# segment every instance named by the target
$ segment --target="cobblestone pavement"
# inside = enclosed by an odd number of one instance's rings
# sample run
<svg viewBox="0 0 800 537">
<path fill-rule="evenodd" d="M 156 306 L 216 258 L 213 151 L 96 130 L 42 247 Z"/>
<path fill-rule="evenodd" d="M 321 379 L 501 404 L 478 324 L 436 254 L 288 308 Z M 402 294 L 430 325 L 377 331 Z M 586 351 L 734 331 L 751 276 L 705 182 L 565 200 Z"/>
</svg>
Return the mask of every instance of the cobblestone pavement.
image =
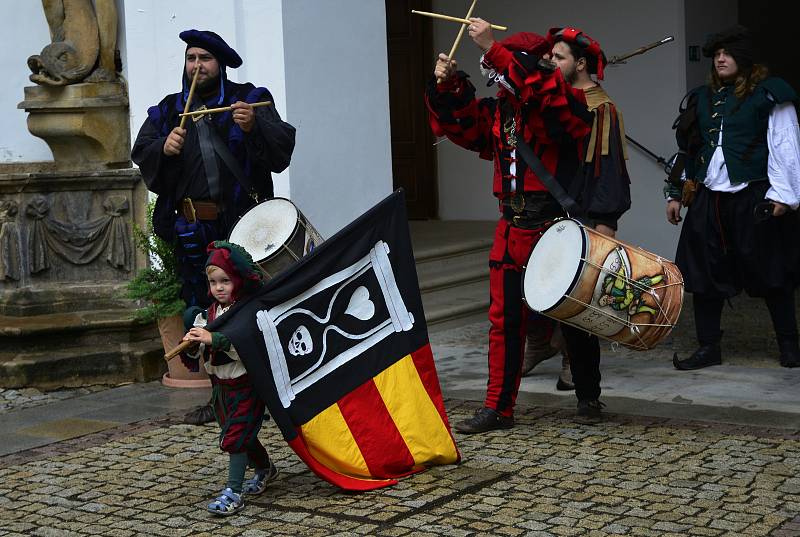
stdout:
<svg viewBox="0 0 800 537">
<path fill-rule="evenodd" d="M 112 386 L 102 385 L 93 385 L 84 387 L 46 392 L 41 391 L 35 388 L 11 389 L 0 388 L 0 415 L 11 411 L 34 407 L 79 396 L 97 392 L 110 388 Z"/>
<path fill-rule="evenodd" d="M 401 481 L 398 486 L 362 494 L 343 493 L 316 478 L 277 436 L 274 427 L 267 426 L 261 435 L 282 474 L 263 496 L 251 498 L 242 514 L 220 519 L 203 511 L 208 499 L 222 488 L 227 468 L 226 458 L 216 447 L 216 426 L 193 427 L 180 424 L 178 414 L 128 425 L 0 458 L 0 535 L 105 535 L 110 536 L 261 535 L 446 535 L 452 537 L 478 535 L 568 535 L 705 536 L 728 535 L 800 535 L 800 433 L 785 430 L 615 415 L 596 425 L 576 424 L 570 411 L 532 407 L 518 408 L 517 427 L 508 431 L 456 437 L 465 460 L 458 466 L 437 467 Z M 474 403 L 447 400 L 451 421 L 464 419 L 475 409 Z"/>
</svg>

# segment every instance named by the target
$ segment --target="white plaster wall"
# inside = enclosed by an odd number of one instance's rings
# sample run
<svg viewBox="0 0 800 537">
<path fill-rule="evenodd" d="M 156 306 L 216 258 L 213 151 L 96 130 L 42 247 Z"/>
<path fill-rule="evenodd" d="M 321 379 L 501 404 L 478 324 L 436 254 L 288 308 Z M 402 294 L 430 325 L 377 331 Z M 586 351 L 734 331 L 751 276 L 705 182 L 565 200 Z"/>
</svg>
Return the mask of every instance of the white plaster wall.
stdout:
<svg viewBox="0 0 800 537">
<path fill-rule="evenodd" d="M 322 235 L 328 237 L 392 191 L 391 155 L 385 15 L 384 1 L 372 0 L 284 0 L 283 9 L 288 115 L 297 129 L 297 145 L 293 159 L 291 190 L 292 198 Z"/>
<path fill-rule="evenodd" d="M 601 43 L 608 57 L 623 54 L 672 34 L 675 41 L 630 59 L 627 64 L 608 68 L 603 84 L 624 114 L 625 126 L 628 134 L 659 155 L 669 157 L 675 150 L 672 123 L 677 113 L 678 104 L 686 89 L 684 6 L 683 0 L 653 1 L 607 0 L 603 2 L 580 0 L 564 3 L 521 2 L 513 0 L 486 0 L 478 3 L 476 15 L 510 28 L 510 32 L 497 32 L 498 39 L 517 31 L 531 31 L 544 34 L 550 27 L 573 25 L 583 29 Z M 621 220 L 619 237 L 670 258 L 674 255 L 679 230 L 667 223 L 664 214 L 665 203 L 661 191 L 665 174 L 660 166 L 636 148 L 629 145 L 628 169 L 631 177 L 633 206 Z M 491 193 L 491 164 L 479 163 L 476 156 L 446 141 L 438 145 L 438 160 L 440 215 L 441 219 L 495 219 L 497 212 Z M 461 67 L 469 73 L 482 96 L 493 96 L 497 89 L 487 89 L 478 69 L 479 51 L 472 41 L 466 38 L 455 55 Z M 458 29 L 456 24 L 435 21 L 434 26 L 434 51 L 449 51 Z M 434 11 L 461 16 L 466 13 L 469 2 L 462 0 L 433 0 Z"/>
<path fill-rule="evenodd" d="M 17 105 L 24 100 L 24 87 L 33 85 L 28 78 L 30 74 L 26 61 L 29 56 L 39 53 L 51 41 L 41 2 L 10 0 L 0 0 L 0 10 L 4 15 L 0 19 L 0 33 L 3 37 L 3 49 L 0 55 L 0 71 L 4 75 L 3 90 L 0 94 L 0 162 L 43 161 L 51 161 L 53 157 L 46 143 L 30 134 L 27 129 L 27 115 L 24 110 L 17 109 Z"/>
</svg>

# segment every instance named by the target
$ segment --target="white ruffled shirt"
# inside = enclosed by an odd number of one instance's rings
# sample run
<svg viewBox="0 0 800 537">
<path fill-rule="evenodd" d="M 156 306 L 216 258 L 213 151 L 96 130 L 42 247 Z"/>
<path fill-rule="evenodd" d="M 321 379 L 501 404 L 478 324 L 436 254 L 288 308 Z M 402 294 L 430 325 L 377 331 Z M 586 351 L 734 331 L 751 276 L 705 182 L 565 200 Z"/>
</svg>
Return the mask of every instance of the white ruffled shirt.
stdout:
<svg viewBox="0 0 800 537">
<path fill-rule="evenodd" d="M 770 187 L 765 195 L 766 199 L 786 204 L 795 210 L 800 206 L 800 129 L 795 108 L 792 102 L 777 104 L 771 111 L 768 120 L 767 136 L 768 154 L 768 176 Z M 747 183 L 733 185 L 730 180 L 724 158 L 722 147 L 723 126 L 721 126 L 716 147 L 708 166 L 704 186 L 713 191 L 732 193 L 738 192 L 747 187 Z"/>
<path fill-rule="evenodd" d="M 221 379 L 232 379 L 239 378 L 248 372 L 241 362 L 238 353 L 231 344 L 230 350 L 224 352 L 234 361 L 230 363 L 219 366 L 214 366 L 209 361 L 204 363 L 204 366 L 209 375 L 214 375 Z M 196 316 L 193 326 L 203 328 L 208 324 L 202 313 Z M 220 316 L 227 312 L 231 305 L 223 307 L 215 303 L 212 307 L 217 308 L 215 318 Z M 187 354 L 190 358 L 199 359 L 203 354 L 205 348 L 205 344 L 201 343 L 196 354 Z"/>
</svg>

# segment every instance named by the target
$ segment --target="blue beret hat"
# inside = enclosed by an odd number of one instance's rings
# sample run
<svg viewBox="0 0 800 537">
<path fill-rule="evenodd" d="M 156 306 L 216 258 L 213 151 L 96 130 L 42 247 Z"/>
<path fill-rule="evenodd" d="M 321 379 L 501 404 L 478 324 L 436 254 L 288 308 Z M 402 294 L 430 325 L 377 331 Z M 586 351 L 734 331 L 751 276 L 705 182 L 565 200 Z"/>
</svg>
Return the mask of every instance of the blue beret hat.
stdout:
<svg viewBox="0 0 800 537">
<path fill-rule="evenodd" d="M 241 58 L 236 51 L 229 46 L 219 35 L 211 31 L 202 31 L 194 29 L 182 31 L 179 35 L 180 39 L 187 43 L 187 47 L 197 47 L 202 48 L 210 52 L 220 64 L 234 68 L 241 66 L 243 62 Z"/>
</svg>

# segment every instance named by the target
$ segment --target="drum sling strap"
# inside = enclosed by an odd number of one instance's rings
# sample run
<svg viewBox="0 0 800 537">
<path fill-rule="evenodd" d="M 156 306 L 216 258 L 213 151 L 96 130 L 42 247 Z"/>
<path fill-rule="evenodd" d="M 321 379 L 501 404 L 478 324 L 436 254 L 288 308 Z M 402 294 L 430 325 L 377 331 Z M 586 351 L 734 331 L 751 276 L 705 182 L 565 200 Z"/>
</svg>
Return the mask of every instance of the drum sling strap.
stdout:
<svg viewBox="0 0 800 537">
<path fill-rule="evenodd" d="M 586 215 L 584 211 L 547 169 L 528 144 L 523 141 L 517 144 L 516 149 L 527 165 L 536 175 L 545 186 L 551 194 L 571 217 L 581 221 L 586 220 Z"/>
<path fill-rule="evenodd" d="M 205 166 L 211 200 L 218 200 L 220 195 L 219 174 L 215 153 L 219 156 L 228 169 L 247 192 L 253 192 L 253 186 L 245 174 L 240 165 L 226 145 L 206 121 L 201 120 L 196 123 L 201 152 Z"/>
<path fill-rule="evenodd" d="M 203 162 L 209 189 L 209 196 L 211 200 L 217 201 L 220 197 L 220 185 L 219 170 L 214 152 L 212 140 L 217 137 L 211 132 L 211 128 L 205 120 L 202 118 L 194 123 L 198 134 L 198 140 Z"/>
</svg>

